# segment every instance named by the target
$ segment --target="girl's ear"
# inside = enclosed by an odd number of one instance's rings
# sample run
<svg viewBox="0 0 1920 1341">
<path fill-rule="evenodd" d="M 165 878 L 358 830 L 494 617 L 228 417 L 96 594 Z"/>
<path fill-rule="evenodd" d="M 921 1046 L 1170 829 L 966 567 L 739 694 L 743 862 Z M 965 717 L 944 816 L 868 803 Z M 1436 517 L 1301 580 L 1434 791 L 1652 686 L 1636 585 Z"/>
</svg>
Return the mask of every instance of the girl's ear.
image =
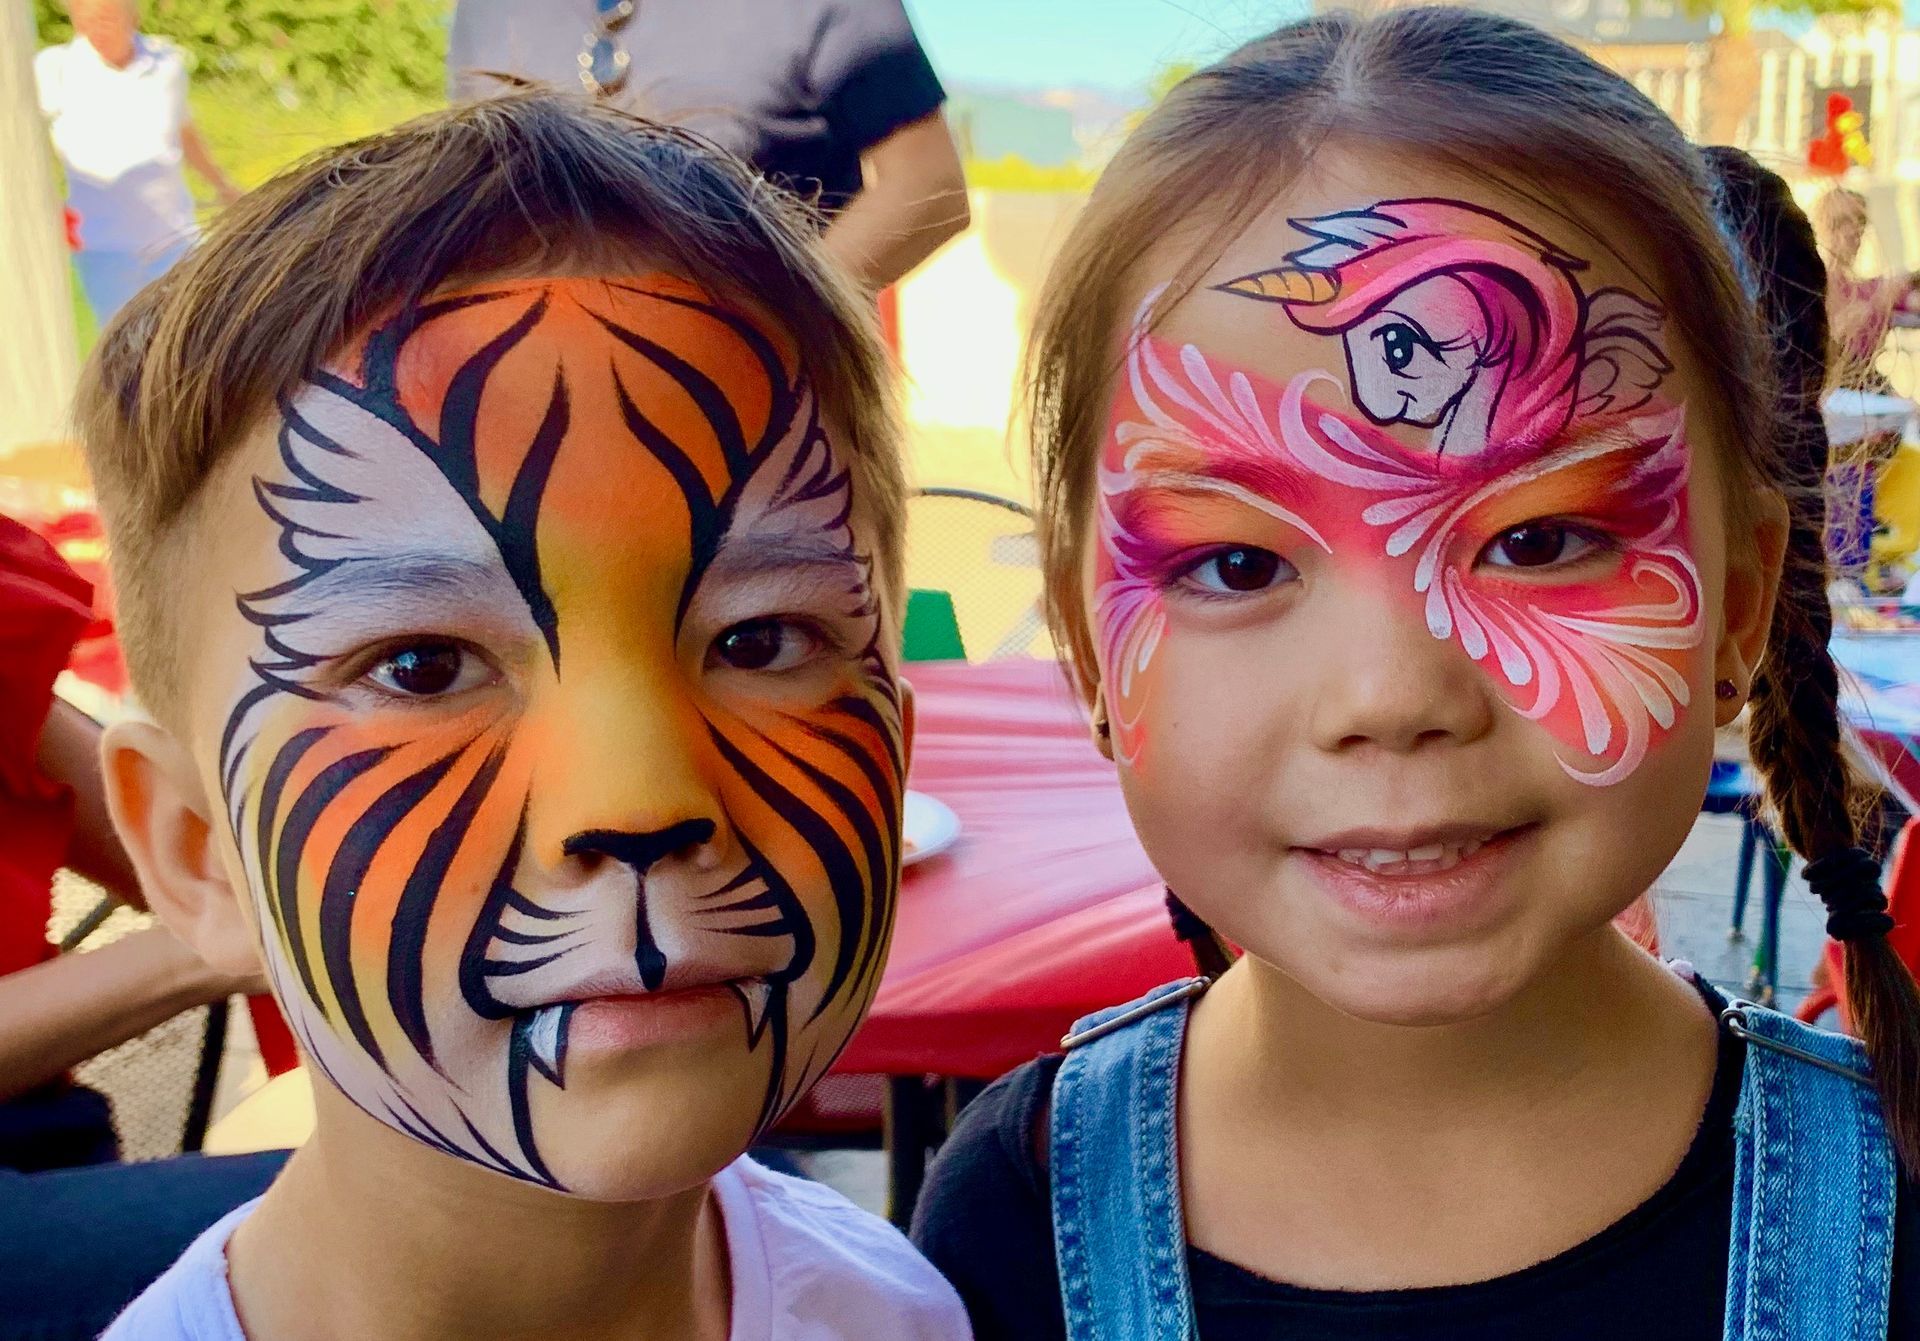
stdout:
<svg viewBox="0 0 1920 1341">
<path fill-rule="evenodd" d="M 1090 713 L 1091 732 L 1094 744 L 1101 754 L 1110 761 L 1114 760 L 1111 726 L 1102 686 L 1097 683 L 1093 686 Z"/>
<path fill-rule="evenodd" d="M 1716 697 L 1716 726 L 1732 723 L 1744 706 L 1768 639 L 1780 585 L 1791 523 L 1786 499 L 1774 489 L 1757 490 L 1751 504 L 1753 518 L 1747 536 L 1730 536 L 1722 606 L 1722 624 L 1715 652 L 1714 679 L 1733 683 L 1735 694 Z"/>
<path fill-rule="evenodd" d="M 176 935 L 216 969 L 233 974 L 259 971 L 260 958 L 253 932 L 241 905 L 243 892 L 233 888 L 212 828 L 212 810 L 189 752 L 176 736 L 153 723 L 126 720 L 106 727 L 101 743 L 103 776 L 109 809 L 153 912 Z"/>
</svg>

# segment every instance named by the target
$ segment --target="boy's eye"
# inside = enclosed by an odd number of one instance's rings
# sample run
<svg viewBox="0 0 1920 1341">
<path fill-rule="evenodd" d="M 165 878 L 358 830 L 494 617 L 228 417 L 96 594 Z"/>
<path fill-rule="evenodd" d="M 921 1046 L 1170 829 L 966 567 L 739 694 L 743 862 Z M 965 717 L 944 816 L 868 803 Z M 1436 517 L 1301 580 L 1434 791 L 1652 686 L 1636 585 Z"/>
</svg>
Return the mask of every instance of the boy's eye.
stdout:
<svg viewBox="0 0 1920 1341">
<path fill-rule="evenodd" d="M 1218 593 L 1248 593 L 1261 591 L 1294 575 L 1293 566 L 1274 552 L 1252 547 L 1238 547 L 1216 552 L 1203 559 L 1187 572 L 1188 579 L 1203 590 Z"/>
<path fill-rule="evenodd" d="M 821 647 L 819 637 L 791 621 L 774 618 L 763 618 L 743 622 L 727 628 L 713 642 L 711 659 L 730 668 L 749 671 L 775 671 L 791 669 L 809 659 Z"/>
<path fill-rule="evenodd" d="M 1481 561 L 1491 566 L 1510 568 L 1537 568 L 1566 563 L 1584 557 L 1598 548 L 1600 544 L 1589 534 L 1563 523 L 1542 520 L 1528 522 L 1508 529 L 1494 538 L 1482 552 Z"/>
<path fill-rule="evenodd" d="M 435 641 L 410 645 L 389 653 L 366 672 L 367 678 L 390 693 L 407 698 L 427 698 L 443 696 L 476 687 L 485 680 L 489 668 L 480 657 L 456 643 Z"/>
</svg>

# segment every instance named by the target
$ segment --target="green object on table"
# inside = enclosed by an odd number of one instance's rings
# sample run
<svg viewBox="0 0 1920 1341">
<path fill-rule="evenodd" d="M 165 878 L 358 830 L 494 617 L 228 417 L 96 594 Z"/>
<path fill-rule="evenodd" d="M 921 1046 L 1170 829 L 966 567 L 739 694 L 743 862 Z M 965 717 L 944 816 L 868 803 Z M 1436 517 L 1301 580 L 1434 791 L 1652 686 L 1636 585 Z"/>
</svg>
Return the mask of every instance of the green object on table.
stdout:
<svg viewBox="0 0 1920 1341">
<path fill-rule="evenodd" d="M 966 653 L 951 592 L 933 589 L 912 589 L 909 593 L 904 620 L 903 660 L 909 662 L 965 660 Z"/>
</svg>

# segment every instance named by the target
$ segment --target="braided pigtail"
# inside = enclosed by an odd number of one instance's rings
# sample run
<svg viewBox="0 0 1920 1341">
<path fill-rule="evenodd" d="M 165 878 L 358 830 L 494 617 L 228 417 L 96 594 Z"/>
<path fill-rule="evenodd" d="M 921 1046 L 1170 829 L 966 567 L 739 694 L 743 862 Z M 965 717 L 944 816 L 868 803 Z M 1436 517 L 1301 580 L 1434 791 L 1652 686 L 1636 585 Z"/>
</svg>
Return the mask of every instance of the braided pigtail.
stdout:
<svg viewBox="0 0 1920 1341">
<path fill-rule="evenodd" d="M 1894 925 L 1879 885 L 1879 866 L 1860 844 L 1861 793 L 1850 773 L 1842 747 L 1837 672 L 1828 647 L 1832 624 L 1824 543 L 1828 443 L 1820 408 L 1829 354 L 1824 272 L 1811 227 L 1782 179 L 1736 149 L 1705 150 L 1721 189 L 1721 216 L 1753 274 L 1757 307 L 1773 338 L 1776 430 L 1766 472 L 1789 503 L 1790 523 L 1784 571 L 1767 644 L 1753 684 L 1748 731 L 1749 752 L 1765 780 L 1768 801 L 1789 844 L 1807 860 L 1806 878 L 1828 911 L 1827 933 L 1844 946 L 1846 996 L 1870 1059 L 1894 1143 L 1907 1170 L 1920 1172 L 1920 990 L 1885 938 Z"/>
</svg>

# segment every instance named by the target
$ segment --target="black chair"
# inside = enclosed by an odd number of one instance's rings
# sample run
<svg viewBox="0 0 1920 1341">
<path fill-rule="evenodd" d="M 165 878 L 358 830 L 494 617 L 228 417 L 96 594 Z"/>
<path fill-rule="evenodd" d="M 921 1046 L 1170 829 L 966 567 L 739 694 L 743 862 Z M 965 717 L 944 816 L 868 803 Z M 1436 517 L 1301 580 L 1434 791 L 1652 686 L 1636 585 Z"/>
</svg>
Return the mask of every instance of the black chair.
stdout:
<svg viewBox="0 0 1920 1341">
<path fill-rule="evenodd" d="M 230 1015 L 229 1002 L 222 1000 L 186 1012 L 80 1065 L 80 1078 L 138 1102 L 115 1104 L 115 1121 L 125 1155 L 138 1158 L 199 1151 L 203 1148 L 222 1067 Z M 76 953 L 91 941 L 107 942 L 151 922 L 151 916 L 108 895 L 100 894 L 57 942 L 60 953 Z M 184 1105 L 175 1142 L 171 1115 Z M 184 1030 L 198 1037 L 197 1046 L 180 1036 Z"/>
</svg>

